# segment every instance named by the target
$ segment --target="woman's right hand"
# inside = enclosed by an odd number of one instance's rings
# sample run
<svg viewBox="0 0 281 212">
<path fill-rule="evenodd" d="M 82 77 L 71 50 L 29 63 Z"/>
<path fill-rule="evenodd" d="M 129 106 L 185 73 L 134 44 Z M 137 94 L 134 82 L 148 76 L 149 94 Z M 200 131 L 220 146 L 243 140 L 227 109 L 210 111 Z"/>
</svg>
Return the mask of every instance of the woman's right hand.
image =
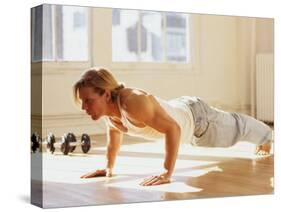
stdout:
<svg viewBox="0 0 281 212">
<path fill-rule="evenodd" d="M 99 177 L 103 177 L 106 176 L 111 177 L 112 175 L 111 171 L 106 169 L 99 169 L 93 172 L 90 172 L 81 176 L 80 178 L 84 179 L 89 178 Z"/>
</svg>

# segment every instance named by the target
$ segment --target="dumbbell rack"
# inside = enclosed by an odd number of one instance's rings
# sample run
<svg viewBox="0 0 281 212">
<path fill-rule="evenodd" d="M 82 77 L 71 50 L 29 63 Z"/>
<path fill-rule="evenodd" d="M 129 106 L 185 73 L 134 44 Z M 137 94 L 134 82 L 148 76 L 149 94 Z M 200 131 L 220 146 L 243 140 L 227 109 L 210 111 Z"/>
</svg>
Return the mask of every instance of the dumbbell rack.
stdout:
<svg viewBox="0 0 281 212">
<path fill-rule="evenodd" d="M 68 155 L 69 152 L 73 152 L 75 150 L 76 146 L 81 146 L 82 152 L 86 154 L 90 150 L 91 146 L 91 142 L 90 137 L 88 134 L 84 133 L 81 137 L 81 141 L 77 141 L 76 136 L 72 133 L 67 133 L 63 135 L 60 142 L 56 142 L 56 139 L 53 133 L 49 133 L 46 139 L 42 143 L 42 139 L 40 137 L 37 133 L 33 133 L 31 137 L 31 149 L 34 154 L 39 147 L 45 144 L 50 153 L 54 153 L 56 148 L 60 148 L 61 152 L 65 155 Z"/>
</svg>

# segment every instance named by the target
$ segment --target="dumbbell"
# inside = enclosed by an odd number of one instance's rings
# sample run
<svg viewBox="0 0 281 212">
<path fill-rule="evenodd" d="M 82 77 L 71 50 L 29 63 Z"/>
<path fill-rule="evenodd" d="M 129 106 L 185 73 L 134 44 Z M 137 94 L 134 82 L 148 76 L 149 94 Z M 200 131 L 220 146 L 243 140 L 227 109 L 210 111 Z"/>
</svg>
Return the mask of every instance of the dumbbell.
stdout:
<svg viewBox="0 0 281 212">
<path fill-rule="evenodd" d="M 81 138 L 81 142 L 77 142 L 76 136 L 72 133 L 68 133 L 63 135 L 60 143 L 56 143 L 55 136 L 51 133 L 49 133 L 47 137 L 47 148 L 51 151 L 49 152 L 54 153 L 56 147 L 60 149 L 63 154 L 66 155 L 70 152 L 72 152 L 75 150 L 76 146 L 80 146 L 81 144 L 81 148 L 83 152 L 83 153 L 87 153 L 90 150 L 91 146 L 91 141 L 89 135 L 84 133 Z"/>
<path fill-rule="evenodd" d="M 41 142 L 42 144 L 42 140 L 41 138 L 37 132 L 36 132 L 32 134 L 31 137 L 31 150 L 34 154 L 40 147 Z"/>
<path fill-rule="evenodd" d="M 49 151 L 53 154 L 55 150 L 55 146 L 54 145 L 56 141 L 55 138 L 54 134 L 50 133 L 49 133 L 47 137 L 47 142 L 46 140 L 47 144 L 47 149 L 49 149 Z"/>
</svg>

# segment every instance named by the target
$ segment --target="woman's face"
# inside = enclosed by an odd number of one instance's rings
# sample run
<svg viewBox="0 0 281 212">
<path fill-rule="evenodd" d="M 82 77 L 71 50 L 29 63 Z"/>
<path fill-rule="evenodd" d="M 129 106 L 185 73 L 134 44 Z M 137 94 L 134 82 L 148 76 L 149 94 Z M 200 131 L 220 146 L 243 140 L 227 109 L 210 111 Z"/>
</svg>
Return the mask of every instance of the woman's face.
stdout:
<svg viewBox="0 0 281 212">
<path fill-rule="evenodd" d="M 105 115 L 105 114 L 107 103 L 106 98 L 107 94 L 105 91 L 103 95 L 99 95 L 98 93 L 95 93 L 91 87 L 83 87 L 79 89 L 79 98 L 81 99 L 82 103 L 82 110 L 85 110 L 88 115 L 90 115 L 93 120 L 98 120 L 101 116 Z"/>
</svg>

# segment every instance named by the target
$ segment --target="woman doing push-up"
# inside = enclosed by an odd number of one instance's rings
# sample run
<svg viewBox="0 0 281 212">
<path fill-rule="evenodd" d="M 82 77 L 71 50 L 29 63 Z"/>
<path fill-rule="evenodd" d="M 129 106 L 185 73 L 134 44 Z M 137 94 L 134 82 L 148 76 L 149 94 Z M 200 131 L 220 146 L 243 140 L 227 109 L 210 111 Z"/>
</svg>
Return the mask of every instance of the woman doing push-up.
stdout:
<svg viewBox="0 0 281 212">
<path fill-rule="evenodd" d="M 140 89 L 126 87 L 117 81 L 112 74 L 108 70 L 101 68 L 94 68 L 85 72 L 79 80 L 74 84 L 74 94 L 76 101 L 80 101 L 83 110 L 95 121 L 105 116 L 108 128 L 107 133 L 108 138 L 107 151 L 107 164 L 105 168 L 97 170 L 81 176 L 81 178 L 90 178 L 100 176 L 112 176 L 113 169 L 118 152 L 123 138 L 123 134 L 127 134 L 153 140 L 155 139 L 164 138 L 165 144 L 165 155 L 163 167 L 163 172 L 156 176 L 149 177 L 140 184 L 144 186 L 158 185 L 170 182 L 174 169 L 180 144 L 183 141 L 197 146 L 210 147 L 229 147 L 234 145 L 240 141 L 247 141 L 257 145 L 256 154 L 269 154 L 271 148 L 272 136 L 272 132 L 271 128 L 262 122 L 255 119 L 249 116 L 233 112 L 226 112 L 207 105 L 202 99 L 195 97 L 183 96 L 167 101 L 160 98 Z"/>
</svg>

